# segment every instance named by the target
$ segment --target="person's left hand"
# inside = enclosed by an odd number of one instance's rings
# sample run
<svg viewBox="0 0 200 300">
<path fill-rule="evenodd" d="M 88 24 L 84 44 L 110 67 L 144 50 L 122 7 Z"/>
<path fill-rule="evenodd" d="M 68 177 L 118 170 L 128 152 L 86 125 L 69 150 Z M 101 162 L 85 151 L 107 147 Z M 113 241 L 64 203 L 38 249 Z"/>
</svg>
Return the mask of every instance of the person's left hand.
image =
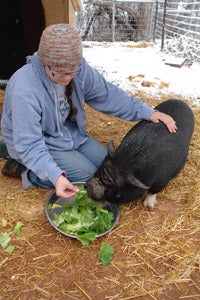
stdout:
<svg viewBox="0 0 200 300">
<path fill-rule="evenodd" d="M 150 120 L 154 123 L 159 123 L 160 121 L 164 123 L 168 129 L 170 133 L 176 133 L 177 128 L 175 120 L 169 115 L 158 111 L 153 112 L 150 116 Z"/>
</svg>

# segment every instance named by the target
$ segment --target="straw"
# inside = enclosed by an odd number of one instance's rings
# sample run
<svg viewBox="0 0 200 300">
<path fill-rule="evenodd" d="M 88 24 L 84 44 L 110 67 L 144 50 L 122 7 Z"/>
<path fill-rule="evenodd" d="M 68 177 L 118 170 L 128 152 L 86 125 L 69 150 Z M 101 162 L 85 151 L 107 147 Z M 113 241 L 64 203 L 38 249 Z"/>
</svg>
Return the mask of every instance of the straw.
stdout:
<svg viewBox="0 0 200 300">
<path fill-rule="evenodd" d="M 145 210 L 142 206 L 142 198 L 136 202 L 124 204 L 120 206 L 121 213 L 119 223 L 110 233 L 84 247 L 75 239 L 67 238 L 55 230 L 48 221 L 45 214 L 45 207 L 46 201 L 51 191 L 38 188 L 24 191 L 21 184 L 22 180 L 0 175 L 0 233 L 7 232 L 11 237 L 11 243 L 16 246 L 14 251 L 11 255 L 0 249 L 0 265 L 1 269 L 0 284 L 0 298 L 17 300 L 36 299 L 49 299 L 78 300 L 82 299 L 101 300 L 119 300 L 140 299 L 144 300 L 175 299 L 198 299 L 200 295 L 199 279 L 200 275 L 200 158 L 200 108 L 190 103 L 195 115 L 195 127 L 186 164 L 180 174 L 167 185 L 157 196 L 157 203 L 153 211 Z M 116 147 L 133 124 L 116 118 L 109 117 L 93 110 L 86 105 L 87 123 L 88 132 L 105 145 L 113 139 Z M 115 250 L 111 264 L 104 268 L 99 260 L 99 251 L 102 241 L 109 243 Z M 152 106 L 157 105 L 159 101 L 148 95 L 137 93 L 141 97 Z M 14 227 L 18 221 L 22 222 L 21 237 L 14 236 Z M 159 95 L 162 101 L 173 95 Z M 2 219 L 8 220 L 8 226 L 2 226 Z M 7 159 L 0 159 L 0 169 L 4 164 Z"/>
</svg>

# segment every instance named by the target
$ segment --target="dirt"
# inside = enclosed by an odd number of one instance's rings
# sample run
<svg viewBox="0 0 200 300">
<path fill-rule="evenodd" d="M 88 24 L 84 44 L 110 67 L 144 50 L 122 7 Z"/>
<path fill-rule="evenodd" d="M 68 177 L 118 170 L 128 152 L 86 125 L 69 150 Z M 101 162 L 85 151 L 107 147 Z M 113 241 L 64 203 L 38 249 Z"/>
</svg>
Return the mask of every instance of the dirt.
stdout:
<svg viewBox="0 0 200 300">
<path fill-rule="evenodd" d="M 120 221 L 110 233 L 83 247 L 76 239 L 66 237 L 54 229 L 49 222 L 45 214 L 45 204 L 51 191 L 38 188 L 34 188 L 26 191 L 22 190 L 21 181 L 15 178 L 7 177 L 0 174 L 0 221 L 4 219 L 8 221 L 6 228 L 0 223 L 0 232 L 8 232 L 11 237 L 10 243 L 16 247 L 11 255 L 0 249 L 0 300 L 34 300 L 38 299 L 65 300 L 79 299 L 84 300 L 90 299 L 95 300 L 158 299 L 162 300 L 189 299 L 200 299 L 200 279 L 199 214 L 199 158 L 199 139 L 200 125 L 197 125 L 193 141 L 194 147 L 190 150 L 190 155 L 183 172 L 166 187 L 158 196 L 158 203 L 153 211 L 145 210 L 142 206 L 142 198 L 137 202 L 120 205 Z M 122 121 L 116 118 L 110 118 L 101 114 L 88 110 L 88 131 L 106 145 L 111 138 L 117 146 L 124 135 L 132 125 L 128 122 Z M 111 264 L 104 268 L 99 259 L 99 251 L 102 241 L 109 243 L 115 250 Z M 15 236 L 13 230 L 18 221 L 22 222 L 21 236 Z M 3 158 L 0 162 L 0 169 L 5 162 Z M 200 112 L 198 108 L 195 113 L 199 116 Z M 187 174 L 192 170 L 192 176 Z"/>
</svg>

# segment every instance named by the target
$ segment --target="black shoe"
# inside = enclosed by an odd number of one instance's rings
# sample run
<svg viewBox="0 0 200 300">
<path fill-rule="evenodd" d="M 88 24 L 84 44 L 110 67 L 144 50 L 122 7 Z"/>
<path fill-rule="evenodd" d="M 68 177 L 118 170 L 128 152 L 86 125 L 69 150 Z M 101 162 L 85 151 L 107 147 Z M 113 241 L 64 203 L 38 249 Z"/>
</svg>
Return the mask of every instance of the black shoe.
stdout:
<svg viewBox="0 0 200 300">
<path fill-rule="evenodd" d="M 8 158 L 8 159 L 4 166 L 3 165 L 2 174 L 9 176 L 15 177 L 17 178 L 21 178 L 21 173 L 26 169 L 25 166 L 24 166 L 15 160 L 11 158 Z"/>
</svg>

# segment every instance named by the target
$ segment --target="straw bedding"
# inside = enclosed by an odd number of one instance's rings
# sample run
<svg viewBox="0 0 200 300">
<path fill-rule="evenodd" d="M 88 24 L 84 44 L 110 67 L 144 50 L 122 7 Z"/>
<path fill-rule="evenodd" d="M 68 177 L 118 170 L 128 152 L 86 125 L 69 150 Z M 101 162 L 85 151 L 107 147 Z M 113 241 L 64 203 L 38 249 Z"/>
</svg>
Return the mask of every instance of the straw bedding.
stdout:
<svg viewBox="0 0 200 300">
<path fill-rule="evenodd" d="M 200 183 L 200 109 L 190 104 L 194 112 L 196 120 L 195 130 L 192 139 L 188 159 L 184 168 L 178 176 L 170 182 L 166 188 L 157 195 L 158 202 L 153 211 L 143 210 L 141 198 L 137 203 L 124 204 L 120 206 L 121 214 L 119 222 L 112 232 L 100 238 L 88 246 L 82 246 L 77 240 L 68 238 L 57 232 L 49 223 L 45 215 L 45 203 L 50 191 L 37 188 L 26 191 L 22 190 L 20 180 L 7 177 L 0 174 L 0 232 L 8 232 L 11 237 L 11 243 L 16 246 L 13 253 L 9 254 L 0 249 L 0 299 L 6 300 L 13 299 L 39 299 L 80 300 L 89 299 L 96 300 L 161 299 L 200 299 Z M 111 118 L 86 108 L 88 115 L 88 131 L 105 145 L 113 138 L 116 146 L 133 124 L 115 118 Z M 102 241 L 108 242 L 115 250 L 111 264 L 106 267 L 102 266 L 98 258 L 100 246 Z M 18 220 L 23 223 L 20 237 L 14 236 L 13 229 Z M 151 105 L 159 104 L 151 99 L 145 99 L 145 95 L 139 95 Z M 1 219 L 5 219 L 9 222 L 6 227 L 2 226 Z M 3 158 L 0 162 L 0 168 L 6 162 Z M 161 97 L 163 101 L 172 96 Z"/>
</svg>

